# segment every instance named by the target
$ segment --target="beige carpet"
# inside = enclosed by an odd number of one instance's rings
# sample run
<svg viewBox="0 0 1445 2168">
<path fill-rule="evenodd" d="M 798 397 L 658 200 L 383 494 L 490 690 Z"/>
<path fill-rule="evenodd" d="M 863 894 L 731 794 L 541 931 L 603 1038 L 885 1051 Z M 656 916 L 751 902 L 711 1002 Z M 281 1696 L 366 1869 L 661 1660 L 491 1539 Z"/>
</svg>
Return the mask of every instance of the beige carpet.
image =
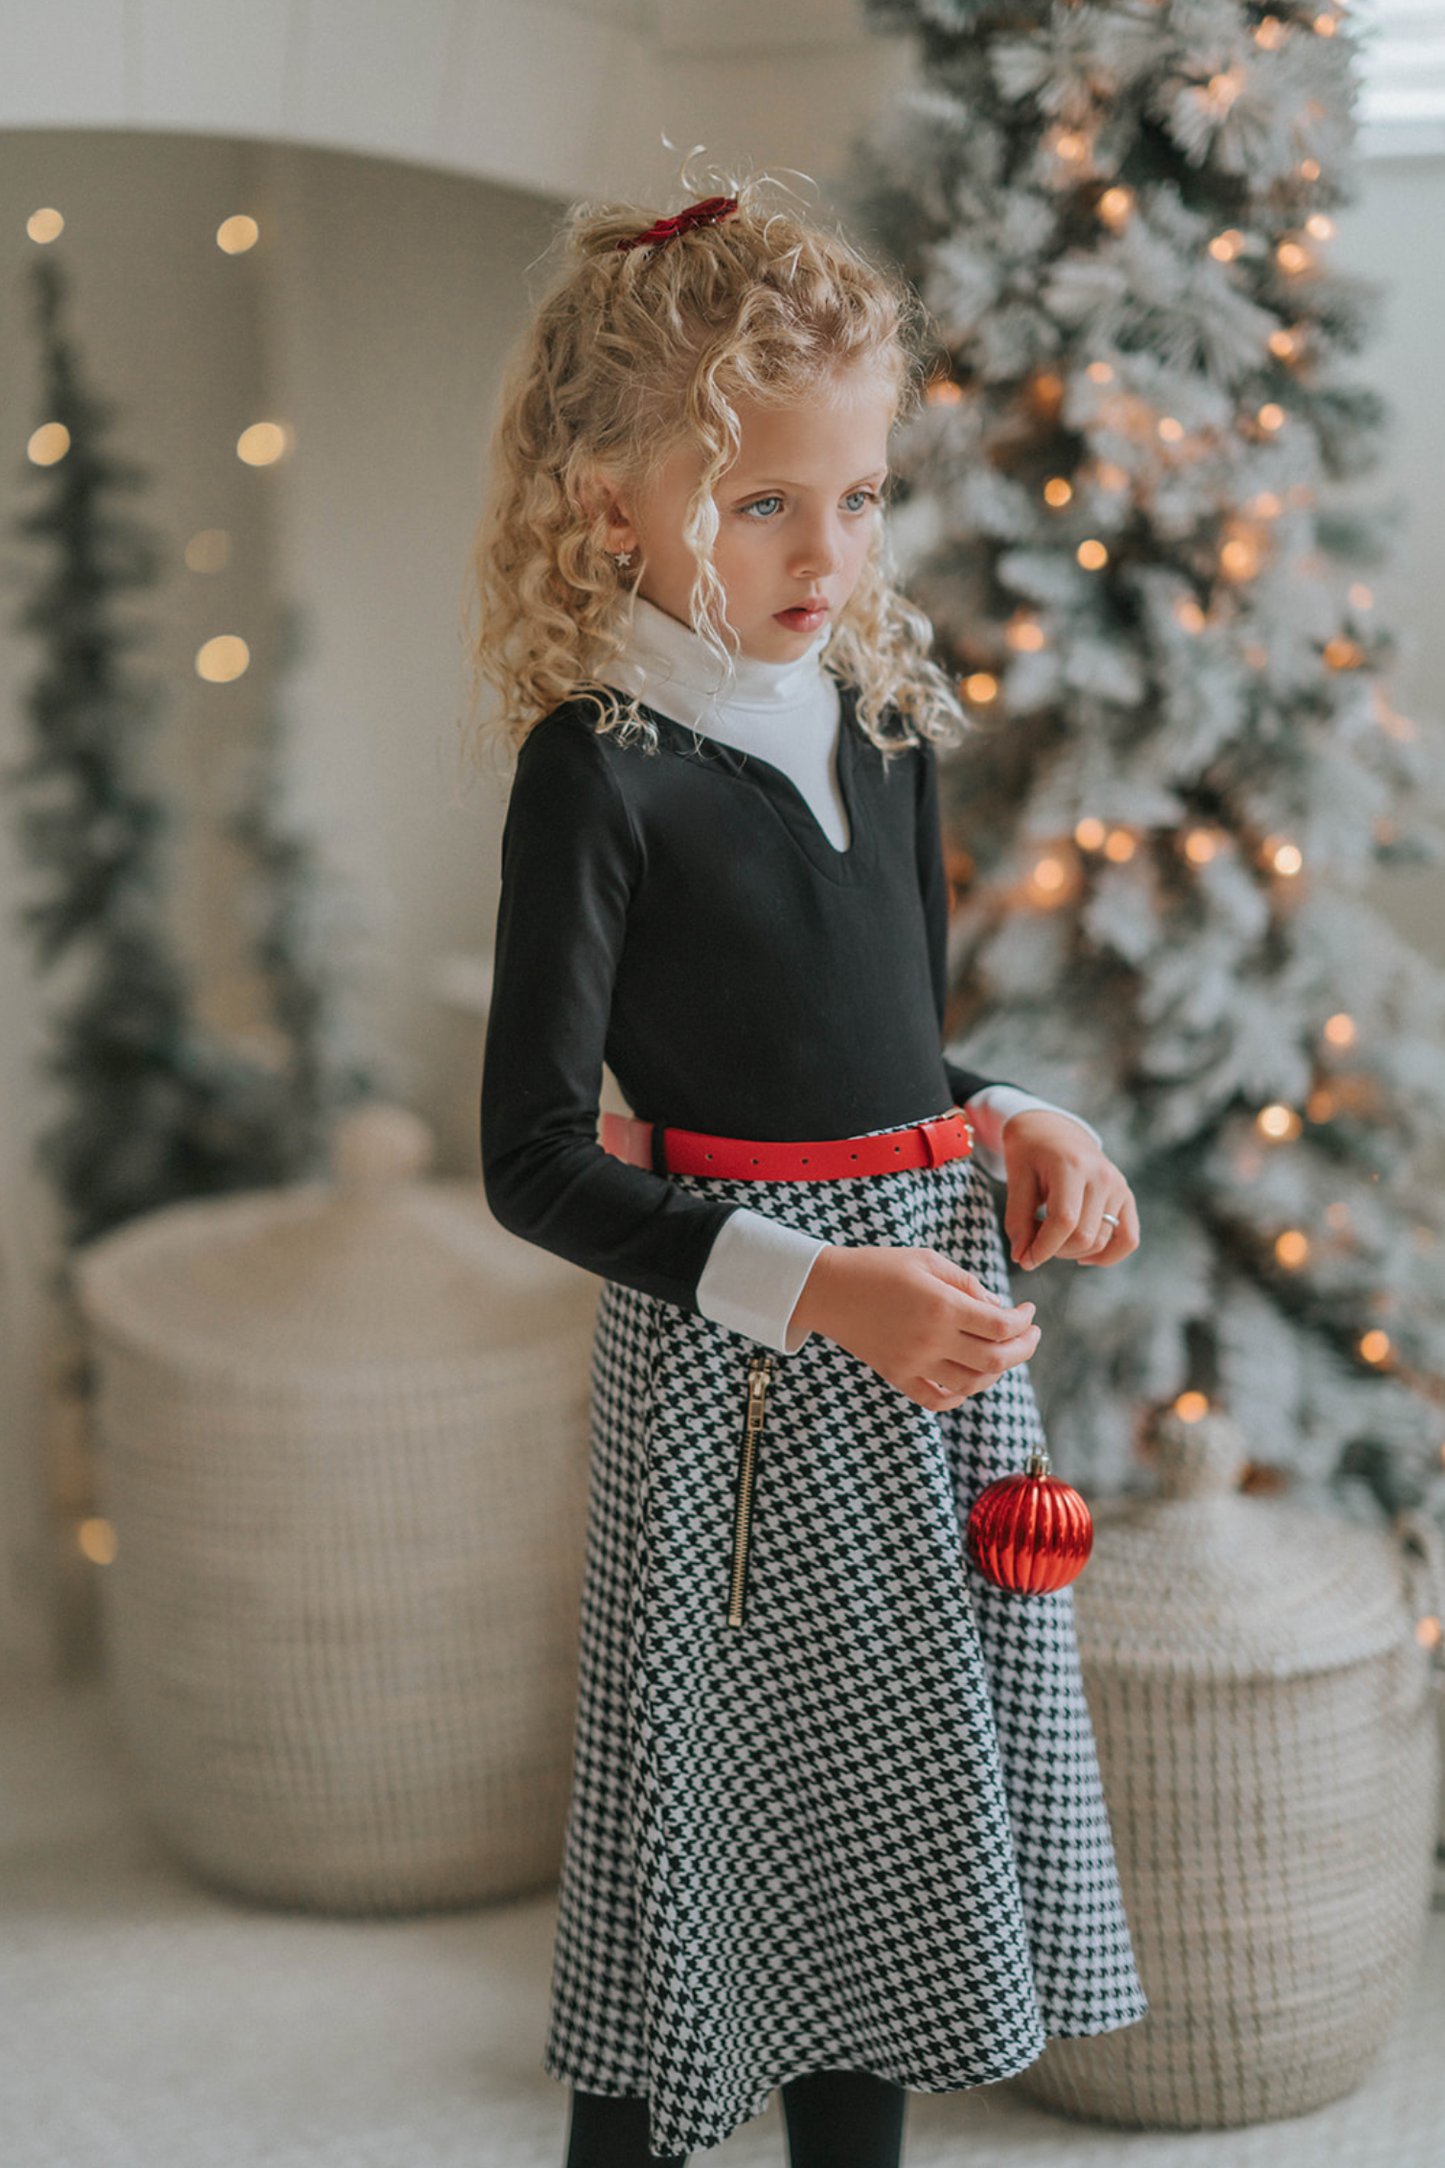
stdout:
<svg viewBox="0 0 1445 2168">
<path fill-rule="evenodd" d="M 154 1849 L 133 1809 L 99 1689 L 9 1688 L 0 1697 L 0 2168 L 559 2168 L 566 2097 L 538 2068 L 550 1956 L 551 1900 L 411 1923 L 340 1923 L 251 1911 L 195 1887 Z M 909 2107 L 909 2168 L 1445 2168 L 1445 1915 L 1435 1916 L 1425 1971 L 1385 2058 L 1359 2093 L 1304 2120 L 1233 2133 L 1136 2136 L 1065 2123 L 1032 2108 L 1001 2086 L 966 2095 L 915 2096 Z M 698 2161 L 717 2168 L 782 2168 L 776 2109 Z"/>
</svg>

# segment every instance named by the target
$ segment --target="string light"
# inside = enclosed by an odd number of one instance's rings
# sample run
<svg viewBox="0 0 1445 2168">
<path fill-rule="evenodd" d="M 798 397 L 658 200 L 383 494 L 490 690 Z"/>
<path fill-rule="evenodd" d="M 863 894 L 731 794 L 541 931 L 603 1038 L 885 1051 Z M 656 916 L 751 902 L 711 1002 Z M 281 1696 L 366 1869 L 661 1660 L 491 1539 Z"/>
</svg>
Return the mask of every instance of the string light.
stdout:
<svg viewBox="0 0 1445 2168">
<path fill-rule="evenodd" d="M 1051 507 L 1062 508 L 1072 500 L 1074 493 L 1072 484 L 1064 477 L 1056 476 L 1050 478 L 1045 482 L 1043 492 L 1046 501 Z"/>
<path fill-rule="evenodd" d="M 246 642 L 236 635 L 218 635 L 206 641 L 197 652 L 195 663 L 196 674 L 208 682 L 219 683 L 231 682 L 244 675 L 249 665 L 250 655 Z"/>
<path fill-rule="evenodd" d="M 1137 847 L 1137 840 L 1127 828 L 1117 827 L 1108 833 L 1103 846 L 1105 855 L 1112 863 L 1121 864 L 1129 862 L 1135 854 Z"/>
<path fill-rule="evenodd" d="M 1269 350 L 1279 359 L 1290 360 L 1296 356 L 1301 343 L 1299 335 L 1292 330 L 1281 327 L 1271 333 L 1267 342 Z"/>
<path fill-rule="evenodd" d="M 1355 669 L 1361 667 L 1366 659 L 1365 649 L 1358 642 L 1344 636 L 1335 636 L 1327 642 L 1323 651 L 1323 659 L 1328 667 L 1335 670 Z"/>
<path fill-rule="evenodd" d="M 1286 419 L 1285 410 L 1276 403 L 1270 402 L 1262 406 L 1258 411 L 1257 419 L 1260 427 L 1269 432 L 1275 432 L 1282 428 Z"/>
<path fill-rule="evenodd" d="M 1265 853 L 1269 864 L 1275 872 L 1285 878 L 1294 878 L 1301 872 L 1303 865 L 1303 854 L 1297 845 L 1285 839 L 1269 839 L 1265 846 Z"/>
<path fill-rule="evenodd" d="M 1082 131 L 1061 128 L 1054 137 L 1053 148 L 1059 157 L 1071 163 L 1080 163 L 1086 159 L 1089 149 L 1089 139 Z"/>
<path fill-rule="evenodd" d="M 1351 1223 L 1350 1207 L 1343 1201 L 1334 1201 L 1326 1208 L 1325 1217 L 1327 1223 L 1335 1233 L 1345 1233 L 1349 1231 Z"/>
<path fill-rule="evenodd" d="M 1322 170 L 1318 161 L 1312 158 L 1306 158 L 1300 162 L 1297 170 L 1302 178 L 1312 182 L 1319 179 Z"/>
<path fill-rule="evenodd" d="M 1429 1651 L 1438 1648 L 1445 1637 L 1445 1630 L 1439 1617 L 1427 1614 L 1418 1620 L 1415 1627 L 1415 1637 L 1421 1648 Z"/>
<path fill-rule="evenodd" d="M 1255 40 L 1263 49 L 1271 51 L 1277 50 L 1282 46 L 1287 33 L 1286 26 L 1282 20 L 1272 15 L 1266 15 L 1256 27 L 1254 33 Z"/>
<path fill-rule="evenodd" d="M 1276 1142 L 1294 1141 L 1301 1134 L 1302 1124 L 1299 1115 L 1285 1103 L 1278 1102 L 1265 1106 L 1256 1117 L 1256 1126 L 1262 1135 Z"/>
<path fill-rule="evenodd" d="M 184 561 L 188 569 L 197 573 L 211 575 L 224 570 L 230 559 L 231 538 L 228 532 L 222 529 L 199 530 L 184 546 Z"/>
<path fill-rule="evenodd" d="M 1288 1229 L 1281 1233 L 1275 1242 L 1274 1251 L 1277 1262 L 1284 1268 L 1292 1271 L 1301 1269 L 1309 1259 L 1311 1247 L 1307 1235 L 1299 1229 Z"/>
<path fill-rule="evenodd" d="M 995 699 L 999 690 L 997 678 L 989 672 L 975 672 L 965 679 L 963 689 L 966 697 L 976 705 L 987 704 Z"/>
<path fill-rule="evenodd" d="M 1334 1092 L 1326 1086 L 1320 1086 L 1312 1090 L 1306 1102 L 1306 1115 L 1313 1124 L 1322 1125 L 1333 1119 L 1339 1108 Z"/>
<path fill-rule="evenodd" d="M 1173 607 L 1176 620 L 1184 629 L 1192 634 L 1202 631 L 1206 622 L 1205 613 L 1195 598 L 1186 596 L 1178 599 Z"/>
<path fill-rule="evenodd" d="M 1230 579 L 1242 581 L 1253 578 L 1259 570 L 1260 554 L 1258 545 L 1252 537 L 1245 535 L 1236 535 L 1224 543 L 1220 552 L 1220 567 Z"/>
<path fill-rule="evenodd" d="M 54 207 L 44 207 L 34 211 L 26 221 L 26 230 L 30 239 L 38 244 L 47 245 L 57 239 L 64 229 L 65 221 L 62 213 Z"/>
<path fill-rule="evenodd" d="M 99 1517 L 89 1517 L 81 1521 L 76 1531 L 77 1544 L 83 1555 L 92 1562 L 101 1565 L 108 1565 L 114 1562 L 118 1551 L 118 1542 L 113 1525 L 106 1519 Z"/>
<path fill-rule="evenodd" d="M 1345 1012 L 1337 1012 L 1328 1019 L 1323 1028 L 1323 1035 L 1331 1046 L 1342 1049 L 1354 1046 L 1358 1037 L 1358 1030 L 1353 1018 Z"/>
<path fill-rule="evenodd" d="M 1293 240 L 1285 240 L 1279 244 L 1276 250 L 1276 257 L 1282 269 L 1291 274 L 1297 274 L 1307 269 L 1312 261 L 1309 251 L 1298 242 Z"/>
<path fill-rule="evenodd" d="M 1313 27 L 1318 34 L 1324 37 L 1329 37 L 1335 35 L 1338 28 L 1338 17 L 1329 13 L 1322 13 L 1314 18 Z"/>
<path fill-rule="evenodd" d="M 1079 821 L 1074 830 L 1074 841 L 1085 851 L 1097 851 L 1103 846 L 1106 836 L 1105 824 L 1096 817 L 1086 816 Z"/>
<path fill-rule="evenodd" d="M 1063 380 L 1053 371 L 1041 371 L 1031 380 L 1031 392 L 1036 403 L 1047 412 L 1056 409 L 1062 401 L 1064 389 Z"/>
<path fill-rule="evenodd" d="M 1176 418 L 1169 415 L 1160 419 L 1157 426 L 1160 438 L 1167 442 L 1176 443 L 1181 441 L 1185 435 L 1184 425 Z"/>
<path fill-rule="evenodd" d="M 1034 619 L 1025 613 L 1019 613 L 1009 624 L 1005 632 L 1006 643 L 1017 652 L 1037 652 L 1046 645 L 1046 637 L 1043 627 Z"/>
<path fill-rule="evenodd" d="M 1100 487 L 1110 493 L 1120 491 L 1128 486 L 1129 476 L 1126 470 L 1114 463 L 1102 461 L 1096 467 L 1096 477 Z"/>
<path fill-rule="evenodd" d="M 1196 1390 L 1187 1390 L 1179 1395 L 1173 1403 L 1173 1413 L 1186 1424 L 1193 1424 L 1203 1419 L 1209 1413 L 1209 1403 L 1206 1395 Z"/>
<path fill-rule="evenodd" d="M 1348 591 L 1348 598 L 1352 605 L 1361 610 L 1369 610 L 1373 608 L 1375 598 L 1369 586 L 1361 582 L 1352 583 Z"/>
<path fill-rule="evenodd" d="M 1211 862 L 1220 851 L 1222 839 L 1216 831 L 1203 827 L 1192 829 L 1184 840 L 1184 853 L 1192 865 L 1202 866 Z"/>
<path fill-rule="evenodd" d="M 1261 492 L 1251 502 L 1249 509 L 1259 518 L 1273 518 L 1278 516 L 1282 509 L 1281 499 L 1274 492 Z"/>
<path fill-rule="evenodd" d="M 1068 869 L 1058 857 L 1050 854 L 1039 858 L 1032 868 L 1029 884 L 1036 900 L 1052 904 L 1061 901 L 1068 881 Z"/>
<path fill-rule="evenodd" d="M 946 375 L 940 375 L 930 381 L 925 392 L 925 403 L 931 406 L 952 407 L 961 403 L 964 395 L 962 387 Z"/>
<path fill-rule="evenodd" d="M 1329 240 L 1335 236 L 1336 228 L 1334 221 L 1323 213 L 1317 212 L 1310 215 L 1306 221 L 1306 230 L 1316 239 Z"/>
<path fill-rule="evenodd" d="M 1228 70 L 1218 73 L 1209 79 L 1205 94 L 1209 102 L 1222 112 L 1227 112 L 1244 87 L 1243 77 L 1235 67 L 1231 66 Z"/>
<path fill-rule="evenodd" d="M 1092 382 L 1103 385 L 1114 381 L 1115 371 L 1107 362 L 1096 360 L 1087 365 L 1086 374 Z"/>
<path fill-rule="evenodd" d="M 1121 185 L 1115 185 L 1106 190 L 1099 199 L 1097 207 L 1099 215 L 1110 228 L 1117 232 L 1127 223 L 1134 207 L 1134 194 L 1132 190 Z"/>
<path fill-rule="evenodd" d="M 289 432 L 282 425 L 272 422 L 258 422 L 245 429 L 237 441 L 237 455 L 244 463 L 254 466 L 270 465 L 280 459 L 289 448 Z"/>
<path fill-rule="evenodd" d="M 216 233 L 217 245 L 227 254 L 238 254 L 250 250 L 259 239 L 259 227 L 255 219 L 247 215 L 240 214 L 229 217 L 222 222 Z"/>
<path fill-rule="evenodd" d="M 1086 569 L 1093 570 L 1101 569 L 1108 562 L 1109 553 L 1103 542 L 1095 538 L 1090 538 L 1080 543 L 1075 554 L 1080 565 Z"/>
<path fill-rule="evenodd" d="M 1380 1366 L 1387 1362 L 1392 1352 L 1392 1343 L 1389 1335 L 1379 1328 L 1373 1328 L 1362 1336 L 1358 1344 L 1358 1351 L 1363 1360 L 1374 1366 Z"/>
<path fill-rule="evenodd" d="M 1243 250 L 1245 237 L 1238 229 L 1226 229 L 1209 241 L 1209 253 L 1219 261 L 1228 263 L 1235 260 Z"/>
<path fill-rule="evenodd" d="M 27 455 L 31 462 L 39 466 L 49 466 L 57 463 L 66 456 L 71 444 L 70 434 L 66 426 L 58 421 L 42 425 L 33 432 L 27 442 Z"/>
</svg>

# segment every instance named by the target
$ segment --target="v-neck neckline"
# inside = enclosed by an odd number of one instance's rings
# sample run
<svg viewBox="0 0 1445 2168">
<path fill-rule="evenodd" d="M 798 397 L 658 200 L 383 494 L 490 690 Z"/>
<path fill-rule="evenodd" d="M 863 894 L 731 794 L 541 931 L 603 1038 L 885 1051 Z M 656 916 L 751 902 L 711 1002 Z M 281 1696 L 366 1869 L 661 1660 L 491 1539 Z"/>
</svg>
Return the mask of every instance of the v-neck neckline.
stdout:
<svg viewBox="0 0 1445 2168">
<path fill-rule="evenodd" d="M 839 723 L 836 754 L 838 785 L 849 827 L 849 846 L 839 850 L 827 835 L 795 780 L 763 756 L 742 751 L 638 702 L 642 711 L 659 727 L 659 740 L 684 757 L 707 760 L 755 786 L 816 869 L 838 885 L 852 885 L 870 871 L 874 852 L 870 824 L 860 818 L 858 779 L 865 741 L 856 720 L 854 689 L 839 682 Z"/>
</svg>

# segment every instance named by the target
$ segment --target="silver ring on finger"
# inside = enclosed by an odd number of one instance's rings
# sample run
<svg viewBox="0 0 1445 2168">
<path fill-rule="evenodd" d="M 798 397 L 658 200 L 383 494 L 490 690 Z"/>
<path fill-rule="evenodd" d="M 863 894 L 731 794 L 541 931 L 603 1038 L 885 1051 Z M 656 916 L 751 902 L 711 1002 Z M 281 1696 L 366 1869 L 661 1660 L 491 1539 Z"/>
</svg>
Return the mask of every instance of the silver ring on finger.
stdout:
<svg viewBox="0 0 1445 2168">
<path fill-rule="evenodd" d="M 1102 1222 L 1113 1228 L 1117 1228 L 1120 1223 L 1120 1216 L 1106 1212 L 1100 1215 Z"/>
</svg>

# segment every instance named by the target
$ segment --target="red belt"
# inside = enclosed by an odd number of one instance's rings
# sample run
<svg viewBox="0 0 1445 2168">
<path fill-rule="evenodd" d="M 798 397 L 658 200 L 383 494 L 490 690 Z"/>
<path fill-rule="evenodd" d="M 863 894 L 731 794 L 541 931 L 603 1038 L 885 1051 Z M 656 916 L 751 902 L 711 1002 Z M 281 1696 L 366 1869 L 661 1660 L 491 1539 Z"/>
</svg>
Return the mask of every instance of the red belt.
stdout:
<svg viewBox="0 0 1445 2168">
<path fill-rule="evenodd" d="M 808 1143 L 746 1141 L 669 1128 L 614 1114 L 602 1115 L 601 1144 L 612 1155 L 632 1165 L 662 1173 L 767 1181 L 837 1180 L 938 1165 L 970 1154 L 974 1146 L 973 1132 L 962 1110 L 911 1128 L 869 1136 Z"/>
</svg>

